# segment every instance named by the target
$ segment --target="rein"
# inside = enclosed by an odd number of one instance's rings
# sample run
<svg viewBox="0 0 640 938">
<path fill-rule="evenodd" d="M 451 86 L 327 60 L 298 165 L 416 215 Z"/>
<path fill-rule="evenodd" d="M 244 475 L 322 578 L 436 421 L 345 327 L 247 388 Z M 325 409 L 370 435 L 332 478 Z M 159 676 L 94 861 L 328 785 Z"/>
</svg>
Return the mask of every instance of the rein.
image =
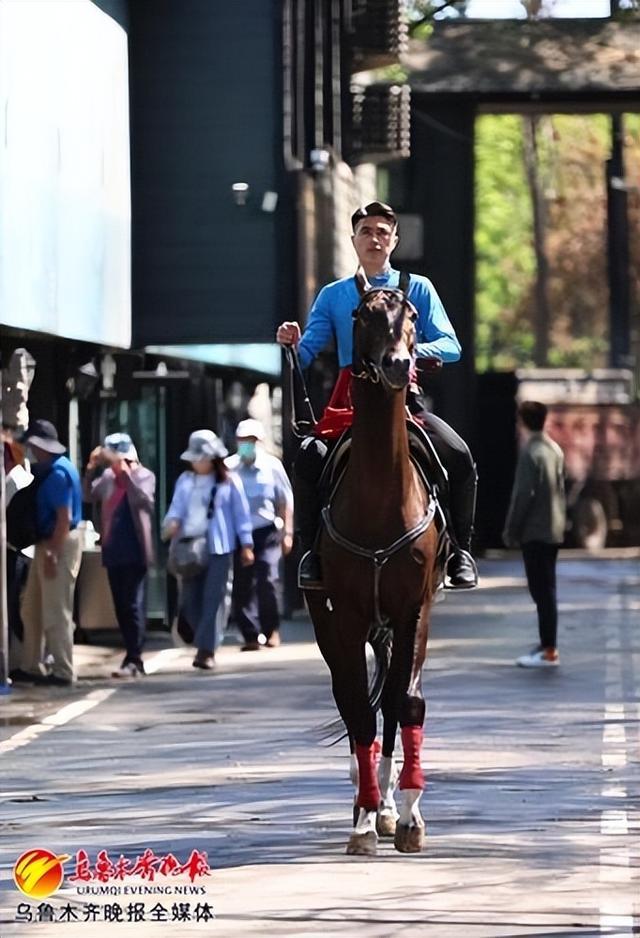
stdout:
<svg viewBox="0 0 640 938">
<path fill-rule="evenodd" d="M 379 590 L 380 578 L 383 566 L 395 553 L 415 540 L 428 529 L 434 520 L 437 508 L 437 501 L 433 497 L 428 504 L 425 516 L 413 527 L 385 548 L 377 549 L 369 549 L 355 543 L 346 538 L 337 531 L 331 518 L 330 505 L 322 509 L 322 520 L 329 536 L 336 544 L 349 552 L 373 561 L 374 567 L 374 612 L 376 624 L 381 626 L 383 622 L 380 611 Z"/>
<path fill-rule="evenodd" d="M 294 435 L 299 438 L 305 438 L 316 425 L 317 421 L 310 399 L 305 379 L 303 374 L 298 352 L 295 346 L 287 345 L 283 347 L 288 364 L 292 374 L 292 379 L 289 386 L 290 399 L 291 425 Z M 303 402 L 309 413 L 310 420 L 303 420 L 298 418 L 298 409 L 294 391 L 294 385 L 293 378 L 295 374 L 303 391 Z"/>
<path fill-rule="evenodd" d="M 362 369 L 359 373 L 355 373 L 352 369 L 350 373 L 352 378 L 357 379 L 368 380 L 375 384 L 380 382 L 380 373 L 373 363 L 366 361 L 362 361 Z"/>
</svg>

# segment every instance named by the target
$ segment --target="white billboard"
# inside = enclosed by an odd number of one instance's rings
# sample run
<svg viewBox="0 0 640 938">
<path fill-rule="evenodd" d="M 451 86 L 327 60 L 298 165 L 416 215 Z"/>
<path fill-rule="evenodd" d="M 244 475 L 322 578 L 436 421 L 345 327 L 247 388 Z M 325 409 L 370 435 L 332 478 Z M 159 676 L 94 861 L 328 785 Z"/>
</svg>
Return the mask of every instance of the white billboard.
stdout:
<svg viewBox="0 0 640 938">
<path fill-rule="evenodd" d="M 0 324 L 126 348 L 131 342 L 131 235 L 127 36 L 123 29 L 88 0 L 0 0 Z"/>
</svg>

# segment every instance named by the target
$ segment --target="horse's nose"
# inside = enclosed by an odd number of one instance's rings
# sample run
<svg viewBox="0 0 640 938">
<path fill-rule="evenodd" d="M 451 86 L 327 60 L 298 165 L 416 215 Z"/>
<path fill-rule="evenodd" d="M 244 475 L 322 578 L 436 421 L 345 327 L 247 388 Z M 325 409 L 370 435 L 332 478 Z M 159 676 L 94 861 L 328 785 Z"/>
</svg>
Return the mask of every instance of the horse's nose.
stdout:
<svg viewBox="0 0 640 938">
<path fill-rule="evenodd" d="M 410 356 L 404 356 L 389 354 L 383 358 L 383 369 L 388 380 L 394 387 L 404 387 L 408 383 L 411 360 Z"/>
<path fill-rule="evenodd" d="M 388 353 L 383 357 L 383 361 L 382 363 L 385 368 L 393 367 L 399 370 L 403 370 L 408 372 L 411 362 L 410 356 L 401 354 Z"/>
</svg>

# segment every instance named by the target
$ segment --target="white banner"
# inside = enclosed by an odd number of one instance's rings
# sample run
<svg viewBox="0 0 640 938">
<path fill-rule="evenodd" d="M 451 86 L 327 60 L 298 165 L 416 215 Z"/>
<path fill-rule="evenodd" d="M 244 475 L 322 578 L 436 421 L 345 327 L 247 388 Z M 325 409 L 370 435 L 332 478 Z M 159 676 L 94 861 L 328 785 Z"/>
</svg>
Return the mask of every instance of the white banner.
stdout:
<svg viewBox="0 0 640 938">
<path fill-rule="evenodd" d="M 127 36 L 123 29 L 88 0 L 0 0 L 0 322 L 6 325 L 127 348 L 131 341 L 130 198 Z"/>
</svg>

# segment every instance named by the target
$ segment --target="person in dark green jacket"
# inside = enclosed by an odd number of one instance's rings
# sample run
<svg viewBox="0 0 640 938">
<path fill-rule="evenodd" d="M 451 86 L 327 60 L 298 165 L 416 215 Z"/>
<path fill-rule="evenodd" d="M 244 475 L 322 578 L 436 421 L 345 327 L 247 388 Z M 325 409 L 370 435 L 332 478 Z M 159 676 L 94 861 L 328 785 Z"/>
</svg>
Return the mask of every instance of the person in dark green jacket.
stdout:
<svg viewBox="0 0 640 938">
<path fill-rule="evenodd" d="M 556 564 L 559 546 L 563 542 L 566 523 L 566 506 L 564 472 L 564 456 L 559 446 L 543 431 L 547 415 L 547 408 L 542 402 L 526 401 L 519 405 L 518 416 L 527 439 L 519 455 L 509 509 L 503 534 L 504 544 L 509 547 L 521 546 L 529 590 L 537 609 L 540 644 L 528 654 L 516 659 L 520 667 L 536 668 L 556 667 L 560 661 L 557 646 L 557 620 Z"/>
</svg>

